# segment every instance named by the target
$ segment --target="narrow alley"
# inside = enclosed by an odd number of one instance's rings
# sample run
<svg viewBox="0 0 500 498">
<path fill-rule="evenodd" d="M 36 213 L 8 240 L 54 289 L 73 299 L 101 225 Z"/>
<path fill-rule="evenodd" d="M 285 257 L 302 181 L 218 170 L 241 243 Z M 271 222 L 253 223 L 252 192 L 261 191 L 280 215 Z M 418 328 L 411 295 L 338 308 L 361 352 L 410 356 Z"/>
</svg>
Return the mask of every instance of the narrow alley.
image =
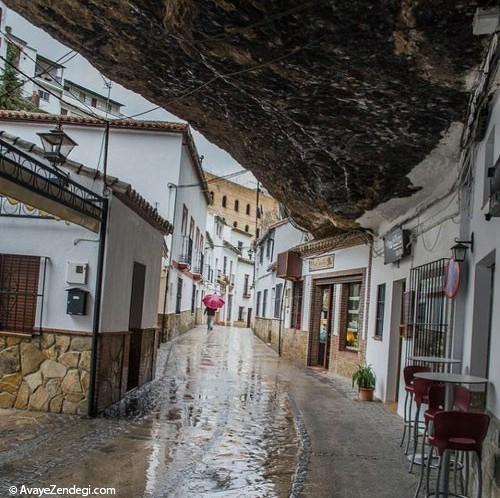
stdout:
<svg viewBox="0 0 500 498">
<path fill-rule="evenodd" d="M 1 496 L 7 496 L 11 486 L 92 486 L 115 487 L 117 497 L 284 497 L 288 496 L 397 498 L 410 495 L 416 479 L 409 474 L 399 447 L 402 421 L 380 403 L 361 404 L 345 380 L 311 370 L 300 370 L 283 361 L 248 329 L 216 327 L 211 333 L 199 327 L 162 346 L 158 360 L 157 380 L 133 392 L 117 407 L 95 420 L 47 413 L 4 410 L 0 419 L 2 438 L 0 449 Z M 390 475 L 390 479 L 380 479 L 380 475 Z"/>
</svg>

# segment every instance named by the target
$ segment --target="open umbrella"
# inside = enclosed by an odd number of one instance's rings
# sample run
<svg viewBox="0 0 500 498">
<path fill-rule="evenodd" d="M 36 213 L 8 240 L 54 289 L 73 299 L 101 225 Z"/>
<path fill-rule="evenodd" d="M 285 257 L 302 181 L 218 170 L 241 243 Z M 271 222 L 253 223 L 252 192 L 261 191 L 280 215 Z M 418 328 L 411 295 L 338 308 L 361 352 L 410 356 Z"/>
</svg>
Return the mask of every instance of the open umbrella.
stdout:
<svg viewBox="0 0 500 498">
<path fill-rule="evenodd" d="M 218 295 L 216 294 L 207 294 L 203 299 L 203 304 L 209 308 L 216 309 L 218 309 L 222 307 L 225 303 L 224 299 Z"/>
</svg>

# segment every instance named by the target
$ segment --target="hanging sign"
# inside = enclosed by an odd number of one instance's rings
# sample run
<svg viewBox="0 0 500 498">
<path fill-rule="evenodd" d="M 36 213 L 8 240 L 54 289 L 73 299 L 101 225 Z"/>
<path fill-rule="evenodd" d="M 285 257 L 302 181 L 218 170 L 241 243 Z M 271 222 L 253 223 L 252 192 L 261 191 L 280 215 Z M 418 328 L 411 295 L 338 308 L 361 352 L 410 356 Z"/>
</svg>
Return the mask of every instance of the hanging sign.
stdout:
<svg viewBox="0 0 500 498">
<path fill-rule="evenodd" d="M 444 291 L 446 296 L 450 298 L 455 297 L 458 292 L 460 283 L 460 264 L 451 258 L 447 266 L 446 275 L 445 286 Z"/>
<path fill-rule="evenodd" d="M 398 228 L 388 233 L 384 238 L 384 263 L 386 264 L 396 262 L 398 261 L 411 252 L 410 243 L 410 231 Z"/>
<path fill-rule="evenodd" d="M 334 255 L 328 255 L 326 256 L 321 256 L 309 259 L 309 271 L 313 271 L 334 268 Z"/>
</svg>

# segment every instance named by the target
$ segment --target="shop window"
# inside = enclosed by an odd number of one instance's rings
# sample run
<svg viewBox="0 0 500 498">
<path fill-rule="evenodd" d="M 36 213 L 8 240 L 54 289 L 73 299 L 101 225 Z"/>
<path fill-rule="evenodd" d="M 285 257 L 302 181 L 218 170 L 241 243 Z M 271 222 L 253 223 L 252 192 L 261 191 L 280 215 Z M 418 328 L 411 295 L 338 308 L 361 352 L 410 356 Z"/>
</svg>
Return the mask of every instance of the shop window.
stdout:
<svg viewBox="0 0 500 498">
<path fill-rule="evenodd" d="M 381 339 L 383 335 L 384 322 L 385 302 L 386 288 L 386 284 L 380 284 L 377 288 L 376 318 L 375 331 L 375 338 Z"/>
<path fill-rule="evenodd" d="M 346 284 L 345 288 L 347 293 L 345 304 L 346 310 L 345 343 L 345 349 L 357 351 L 359 348 L 359 333 L 360 325 L 359 321 L 360 307 L 360 298 L 361 282 L 353 282 Z"/>
<path fill-rule="evenodd" d="M 257 292 L 256 305 L 256 316 L 260 316 L 261 298 L 261 291 L 259 291 Z"/>
<path fill-rule="evenodd" d="M 291 328 L 299 330 L 301 329 L 302 301 L 303 299 L 303 281 L 298 281 L 293 283 L 292 305 L 291 310 Z"/>
<path fill-rule="evenodd" d="M 227 207 L 227 197 L 225 194 L 222 198 L 222 207 L 225 208 Z"/>
<path fill-rule="evenodd" d="M 234 209 L 237 213 L 239 210 L 239 202 L 240 201 L 236 200 L 234 202 Z"/>
<path fill-rule="evenodd" d="M 246 215 L 251 215 L 251 208 L 250 204 L 247 204 L 246 207 Z"/>
<path fill-rule="evenodd" d="M 281 316 L 281 311 L 283 288 L 283 283 L 282 285 L 281 283 L 276 285 L 275 291 L 274 306 L 274 318 L 279 319 Z"/>
<path fill-rule="evenodd" d="M 38 290 L 40 267 L 40 257 L 2 254 L 0 258 L 0 330 L 4 331 L 24 333 L 33 333 L 35 322 L 37 302 L 39 297 Z"/>
</svg>

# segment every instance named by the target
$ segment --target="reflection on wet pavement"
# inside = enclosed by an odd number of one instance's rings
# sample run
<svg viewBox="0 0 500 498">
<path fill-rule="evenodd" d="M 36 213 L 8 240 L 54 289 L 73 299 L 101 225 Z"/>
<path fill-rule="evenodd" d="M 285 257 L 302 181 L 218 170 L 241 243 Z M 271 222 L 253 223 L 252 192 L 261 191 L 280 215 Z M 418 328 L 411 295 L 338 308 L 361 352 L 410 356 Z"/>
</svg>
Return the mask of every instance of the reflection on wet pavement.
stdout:
<svg viewBox="0 0 500 498">
<path fill-rule="evenodd" d="M 116 487 L 118 497 L 257 497 L 290 496 L 300 454 L 301 440 L 297 433 L 286 382 L 277 377 L 272 368 L 275 356 L 246 329 L 217 328 L 209 333 L 200 328 L 161 348 L 158 363 L 158 380 L 129 396 L 126 402 L 108 412 L 105 417 L 93 420 L 44 414 L 45 420 L 41 425 L 50 427 L 50 433 L 41 431 L 34 439 L 20 442 L 13 447 L 0 447 L 1 491 L 10 485 L 54 483 L 59 486 L 86 485 Z"/>
</svg>

